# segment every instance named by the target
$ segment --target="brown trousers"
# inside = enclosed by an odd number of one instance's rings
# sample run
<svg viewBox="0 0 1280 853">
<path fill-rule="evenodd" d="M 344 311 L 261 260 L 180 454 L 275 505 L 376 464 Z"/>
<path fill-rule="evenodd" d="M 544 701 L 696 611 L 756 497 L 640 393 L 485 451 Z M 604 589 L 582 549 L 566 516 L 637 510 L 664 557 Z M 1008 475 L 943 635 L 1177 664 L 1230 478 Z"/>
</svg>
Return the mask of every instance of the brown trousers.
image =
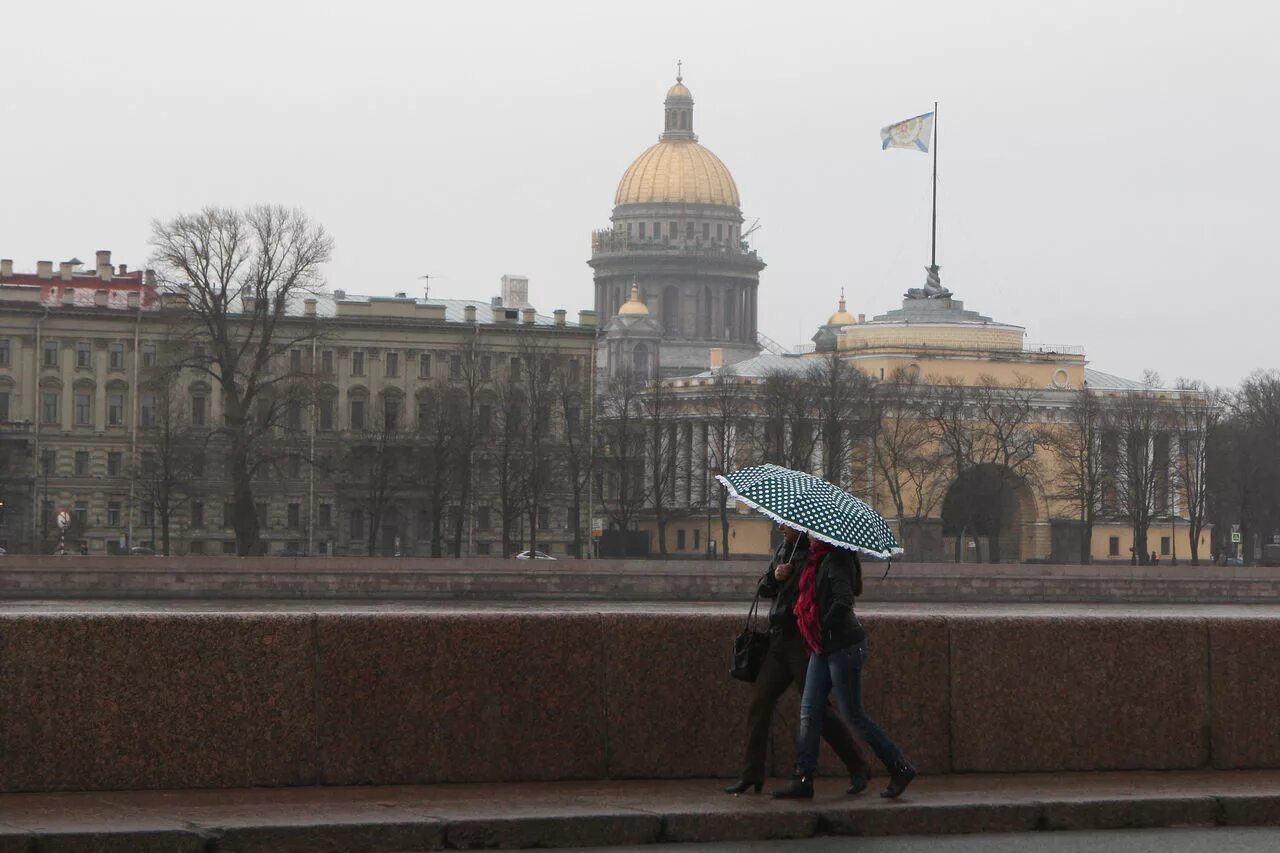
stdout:
<svg viewBox="0 0 1280 853">
<path fill-rule="evenodd" d="M 799 692 L 803 693 L 808 663 L 809 653 L 799 632 L 794 630 L 783 633 L 772 633 L 768 652 L 754 685 L 755 689 L 748 717 L 749 731 L 741 780 L 748 782 L 762 782 L 765 777 L 765 760 L 772 716 L 778 700 L 790 685 L 795 684 Z M 841 721 L 828 696 L 821 734 L 852 774 L 868 774 L 868 769 L 851 732 Z"/>
</svg>

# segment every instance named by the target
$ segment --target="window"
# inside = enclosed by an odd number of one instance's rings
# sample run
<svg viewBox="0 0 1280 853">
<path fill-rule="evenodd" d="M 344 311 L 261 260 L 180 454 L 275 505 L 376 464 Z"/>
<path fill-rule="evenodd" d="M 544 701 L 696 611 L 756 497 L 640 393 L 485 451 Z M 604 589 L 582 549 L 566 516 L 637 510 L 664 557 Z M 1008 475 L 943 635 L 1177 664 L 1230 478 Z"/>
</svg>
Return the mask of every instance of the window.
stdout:
<svg viewBox="0 0 1280 853">
<path fill-rule="evenodd" d="M 357 350 L 352 352 L 351 373 L 354 376 L 360 376 L 364 375 L 364 370 L 365 352 Z"/>
<path fill-rule="evenodd" d="M 295 348 L 290 350 L 290 371 L 295 374 L 298 374 L 302 372 L 302 350 Z"/>
<path fill-rule="evenodd" d="M 141 455 L 141 472 L 143 476 L 154 476 L 157 470 L 157 454 L 153 451 L 143 451 Z"/>
<path fill-rule="evenodd" d="M 333 375 L 333 352 L 330 350 L 325 350 L 321 352 L 321 373 L 325 375 Z"/>
<path fill-rule="evenodd" d="M 6 422 L 10 420 L 10 393 L 7 391 L 0 391 L 0 422 Z"/>
<path fill-rule="evenodd" d="M 719 241 L 723 240 L 723 223 L 716 223 L 716 240 Z"/>
<path fill-rule="evenodd" d="M 518 377 L 520 372 L 520 361 L 519 357 L 512 356 L 510 360 L 510 376 L 514 378 Z"/>
<path fill-rule="evenodd" d="M 206 353 L 204 346 L 201 344 L 195 344 L 193 347 L 193 354 L 194 360 L 198 363 L 203 363 Z"/>
<path fill-rule="evenodd" d="M 206 461 L 203 451 L 196 451 L 192 453 L 190 469 L 192 477 L 198 479 L 205 477 Z"/>
<path fill-rule="evenodd" d="M 76 368 L 92 368 L 92 344 L 89 342 L 81 341 L 76 343 Z"/>
<path fill-rule="evenodd" d="M 205 542 L 202 540 L 192 540 L 189 545 L 189 555 L 204 555 L 206 551 L 205 548 Z"/>
<path fill-rule="evenodd" d="M 398 428 L 399 403 L 397 399 L 391 398 L 384 399 L 383 418 L 383 427 L 386 432 L 395 432 Z"/>
<path fill-rule="evenodd" d="M 196 426 L 202 426 L 206 424 L 206 413 L 207 399 L 202 395 L 193 395 L 192 400 L 192 424 Z"/>
<path fill-rule="evenodd" d="M 569 432 L 574 434 L 578 433 L 580 420 L 580 409 L 577 407 L 571 407 L 566 410 L 566 427 Z"/>
<path fill-rule="evenodd" d="M 296 400 L 290 400 L 287 405 L 287 414 L 286 419 L 288 429 L 296 431 L 301 430 L 302 426 L 302 406 L 300 401 Z"/>
<path fill-rule="evenodd" d="M 489 556 L 492 552 L 492 547 L 491 543 L 477 543 L 477 554 L 481 556 Z"/>
<path fill-rule="evenodd" d="M 1108 554 L 1110 556 L 1119 556 L 1120 550 L 1120 541 L 1118 536 L 1109 537 Z"/>
<path fill-rule="evenodd" d="M 365 401 L 357 399 L 350 402 L 350 420 L 351 430 L 365 430 Z"/>
<path fill-rule="evenodd" d="M 492 420 L 492 406 L 488 404 L 483 404 L 478 407 L 477 420 L 477 428 L 480 435 L 486 436 L 490 433 Z"/>
<path fill-rule="evenodd" d="M 10 352 L 10 342 L 8 338 L 0 338 L 0 367 L 6 367 L 10 366 L 11 353 Z"/>
<path fill-rule="evenodd" d="M 710 222 L 702 222 L 702 238 L 704 241 L 708 241 L 710 237 Z"/>
<path fill-rule="evenodd" d="M 154 367 L 156 363 L 156 346 L 153 344 L 144 344 L 141 346 L 142 366 L 147 368 Z"/>
<path fill-rule="evenodd" d="M 83 500 L 74 501 L 73 510 L 73 517 L 75 522 L 83 528 L 88 525 L 88 502 Z"/>
<path fill-rule="evenodd" d="M 421 353 L 419 356 L 419 378 L 426 379 L 431 377 L 431 355 L 428 353 Z"/>
<path fill-rule="evenodd" d="M 419 400 L 417 406 L 417 425 L 420 430 L 425 430 L 430 422 L 430 403 L 426 400 Z"/>
<path fill-rule="evenodd" d="M 686 546 L 686 533 L 685 529 L 677 529 L 677 539 L 676 546 L 677 550 L 685 550 Z"/>
<path fill-rule="evenodd" d="M 300 517 L 300 503 L 292 502 L 287 505 L 287 521 L 289 529 L 297 529 L 301 526 Z"/>
<path fill-rule="evenodd" d="M 302 459 L 298 456 L 289 456 L 286 461 L 286 476 L 291 479 L 300 479 L 302 475 Z"/>
<path fill-rule="evenodd" d="M 678 224 L 675 220 L 668 223 L 668 239 L 675 239 L 678 235 Z"/>
<path fill-rule="evenodd" d="M 483 355 L 480 360 L 480 378 L 486 381 L 491 378 L 492 370 L 492 358 L 488 355 Z"/>
<path fill-rule="evenodd" d="M 477 516 L 477 525 L 480 530 L 489 530 L 491 526 L 491 512 L 489 507 L 483 506 L 478 509 Z"/>
<path fill-rule="evenodd" d="M 689 220 L 686 224 L 686 232 L 685 234 L 686 240 L 693 240 L 695 235 L 695 223 Z"/>
<path fill-rule="evenodd" d="M 107 422 L 108 426 L 119 426 L 124 424 L 124 397 L 123 393 L 113 393 L 108 395 L 107 401 L 108 405 L 107 418 Z"/>
<path fill-rule="evenodd" d="M 42 525 L 47 528 L 54 523 L 54 502 L 51 500 L 43 500 L 41 503 L 41 513 Z"/>
<path fill-rule="evenodd" d="M 638 222 L 638 238 L 642 240 L 646 238 L 646 222 Z"/>
<path fill-rule="evenodd" d="M 119 502 L 109 502 L 107 507 L 106 516 L 106 526 L 113 528 L 117 528 L 121 526 L 121 506 Z"/>
<path fill-rule="evenodd" d="M 122 467 L 122 453 L 118 451 L 109 451 L 107 454 L 107 476 L 112 477 L 120 476 Z"/>
<path fill-rule="evenodd" d="M 232 503 L 228 502 L 223 502 L 222 527 L 228 530 L 234 526 L 233 522 L 234 516 L 234 507 Z"/>
<path fill-rule="evenodd" d="M 74 412 L 75 424 L 81 426 L 92 426 L 92 397 L 89 393 L 77 392 L 74 396 Z"/>
<path fill-rule="evenodd" d="M 450 379 L 460 379 L 462 374 L 461 356 L 457 355 L 452 355 L 450 359 Z"/>
<path fill-rule="evenodd" d="M 59 394 L 55 391 L 47 391 L 42 394 L 41 422 L 47 424 L 57 424 L 59 421 L 58 410 Z"/>
<path fill-rule="evenodd" d="M 224 555 L 235 555 L 237 552 L 237 546 L 235 541 L 231 540 L 221 542 L 221 550 Z"/>
<path fill-rule="evenodd" d="M 319 429 L 326 431 L 332 430 L 334 426 L 334 402 L 332 398 L 324 398 L 319 403 Z"/>
<path fill-rule="evenodd" d="M 389 352 L 385 354 L 385 376 L 391 378 L 398 377 L 399 357 L 399 352 Z"/>
<path fill-rule="evenodd" d="M 1160 542 L 1160 556 L 1167 556 L 1170 554 L 1171 540 L 1169 536 L 1162 536 Z"/>
<path fill-rule="evenodd" d="M 141 396 L 140 403 L 140 426 L 145 427 L 150 427 L 155 425 L 156 421 L 156 395 L 153 393 L 146 393 Z"/>
<path fill-rule="evenodd" d="M 52 340 L 43 342 L 43 366 L 57 368 L 58 366 L 59 345 L 57 341 Z"/>
<path fill-rule="evenodd" d="M 204 506 L 202 502 L 197 501 L 193 501 L 190 506 L 190 523 L 193 528 L 198 529 L 203 529 L 204 525 Z"/>
<path fill-rule="evenodd" d="M 89 451 L 77 450 L 74 454 L 74 476 L 81 477 L 88 476 L 89 472 Z"/>
<path fill-rule="evenodd" d="M 331 526 L 331 518 L 332 508 L 330 504 L 326 503 L 319 504 L 318 521 L 318 527 L 327 528 Z"/>
<path fill-rule="evenodd" d="M 350 538 L 353 540 L 362 540 L 364 537 L 364 513 L 360 510 L 353 510 L 350 515 Z"/>
<path fill-rule="evenodd" d="M 693 532 L 693 550 L 697 551 L 701 550 L 701 530 L 695 528 Z"/>
<path fill-rule="evenodd" d="M 43 476 L 55 476 L 57 472 L 56 457 L 56 450 L 46 448 L 41 451 L 40 471 Z"/>
<path fill-rule="evenodd" d="M 124 369 L 124 344 L 116 342 L 109 345 L 109 369 Z"/>
<path fill-rule="evenodd" d="M 654 222 L 652 231 L 653 235 L 653 238 L 655 241 L 661 239 L 661 222 Z"/>
<path fill-rule="evenodd" d="M 257 518 L 260 529 L 265 530 L 269 527 L 269 502 L 260 502 L 255 505 Z"/>
<path fill-rule="evenodd" d="M 259 397 L 256 401 L 256 420 L 258 427 L 266 429 L 271 425 L 272 413 L 272 402 L 269 398 L 263 397 Z"/>
</svg>

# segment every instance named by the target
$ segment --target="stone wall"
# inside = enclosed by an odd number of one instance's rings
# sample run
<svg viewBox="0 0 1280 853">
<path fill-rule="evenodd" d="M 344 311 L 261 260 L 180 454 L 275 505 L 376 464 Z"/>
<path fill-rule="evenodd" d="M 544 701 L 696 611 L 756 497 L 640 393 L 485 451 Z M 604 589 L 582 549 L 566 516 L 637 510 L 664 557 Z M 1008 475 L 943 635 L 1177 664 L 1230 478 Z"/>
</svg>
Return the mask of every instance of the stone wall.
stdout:
<svg viewBox="0 0 1280 853">
<path fill-rule="evenodd" d="M 729 776 L 738 773 L 751 688 L 727 677 L 728 650 L 742 620 L 708 611 L 442 612 L 381 609 L 308 612 L 8 612 L 0 621 L 0 791 L 20 791 Z M 1273 716 L 1280 699 L 1280 660 L 1268 651 L 1280 637 L 1280 618 L 988 616 L 957 611 L 910 615 L 869 609 L 864 616 L 873 647 L 866 673 L 866 705 L 924 772 L 1280 767 L 1280 729 Z M 784 774 L 793 757 L 796 696 L 786 696 L 775 724 L 773 769 Z"/>
</svg>

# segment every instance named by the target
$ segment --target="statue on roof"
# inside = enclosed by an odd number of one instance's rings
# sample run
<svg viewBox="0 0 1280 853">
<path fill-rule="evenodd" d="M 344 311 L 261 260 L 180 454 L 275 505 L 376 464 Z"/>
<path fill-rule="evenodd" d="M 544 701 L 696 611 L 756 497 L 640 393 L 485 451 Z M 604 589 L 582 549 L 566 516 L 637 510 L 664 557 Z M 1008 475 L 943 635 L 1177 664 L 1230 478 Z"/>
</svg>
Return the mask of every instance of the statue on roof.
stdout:
<svg viewBox="0 0 1280 853">
<path fill-rule="evenodd" d="M 941 285 L 940 281 L 939 268 L 935 263 L 926 268 L 927 275 L 925 285 L 920 288 L 911 288 L 904 294 L 907 299 L 938 299 L 951 297 L 952 293 Z"/>
</svg>

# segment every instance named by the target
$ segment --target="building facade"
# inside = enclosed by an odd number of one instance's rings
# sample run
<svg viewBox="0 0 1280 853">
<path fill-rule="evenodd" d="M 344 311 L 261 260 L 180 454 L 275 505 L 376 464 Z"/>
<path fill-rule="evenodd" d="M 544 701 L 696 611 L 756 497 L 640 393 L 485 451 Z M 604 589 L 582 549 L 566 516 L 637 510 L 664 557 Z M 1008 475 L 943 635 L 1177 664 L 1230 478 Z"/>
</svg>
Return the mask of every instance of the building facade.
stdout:
<svg viewBox="0 0 1280 853">
<path fill-rule="evenodd" d="M 710 349 L 719 348 L 728 364 L 759 353 L 757 322 L 757 293 L 763 262 L 744 238 L 740 197 L 733 177 L 717 156 L 699 143 L 694 131 L 694 100 L 679 76 L 665 97 L 663 130 L 657 143 L 645 150 L 625 171 L 616 189 L 610 227 L 593 233 L 590 265 L 594 272 L 596 312 L 604 319 L 614 318 L 630 302 L 633 287 L 660 331 L 660 349 L 653 358 L 656 372 L 662 376 L 688 375 L 705 367 Z M 610 346 L 623 329 L 607 330 L 601 344 L 600 361 L 602 370 L 617 370 L 617 358 L 632 359 L 632 345 Z"/>
<path fill-rule="evenodd" d="M 263 549 L 267 553 L 354 554 L 500 554 L 533 543 L 548 553 L 567 554 L 590 535 L 584 489 L 572 488 L 571 468 L 585 490 L 586 473 L 566 455 L 587 453 L 596 327 L 594 312 L 540 314 L 531 307 L 506 308 L 501 298 L 476 301 L 357 296 L 338 290 L 298 306 L 287 319 L 300 344 L 279 357 L 278 371 L 298 393 L 272 415 L 270 459 L 254 481 Z M 140 546 L 163 550 L 166 514 L 170 554 L 235 553 L 235 540 L 227 519 L 231 485 L 219 455 L 222 402 L 218 384 L 196 370 L 170 368 L 177 317 L 156 289 L 151 275 L 110 266 L 110 253 L 102 253 L 93 273 L 41 261 L 36 273 L 15 273 L 9 260 L 0 265 L 0 548 L 49 553 L 57 546 L 56 512 L 65 508 L 72 516 L 66 548 L 102 555 Z"/>
</svg>

